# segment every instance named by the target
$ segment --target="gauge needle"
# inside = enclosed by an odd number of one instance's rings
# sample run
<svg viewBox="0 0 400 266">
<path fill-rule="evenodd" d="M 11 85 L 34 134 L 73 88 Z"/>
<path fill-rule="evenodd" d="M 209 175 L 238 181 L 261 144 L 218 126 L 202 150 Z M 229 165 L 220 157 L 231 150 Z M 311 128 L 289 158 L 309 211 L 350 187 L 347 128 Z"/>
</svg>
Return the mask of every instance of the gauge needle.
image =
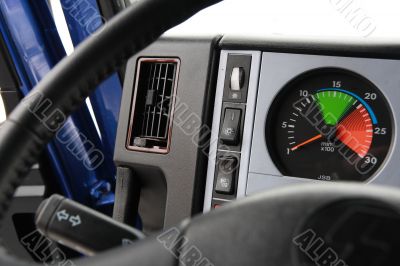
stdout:
<svg viewBox="0 0 400 266">
<path fill-rule="evenodd" d="M 299 144 L 292 148 L 291 147 L 291 151 L 294 151 L 301 147 L 313 142 L 323 137 L 322 136 L 320 133 L 319 135 L 318 135 L 303 142 Z"/>
</svg>

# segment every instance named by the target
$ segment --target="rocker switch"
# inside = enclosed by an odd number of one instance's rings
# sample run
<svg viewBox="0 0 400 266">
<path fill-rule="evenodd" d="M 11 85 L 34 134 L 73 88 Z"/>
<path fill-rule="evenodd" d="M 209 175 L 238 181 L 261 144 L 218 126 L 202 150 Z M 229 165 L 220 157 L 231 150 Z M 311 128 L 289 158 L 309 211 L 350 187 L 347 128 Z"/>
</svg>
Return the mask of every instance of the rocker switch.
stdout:
<svg viewBox="0 0 400 266">
<path fill-rule="evenodd" d="M 225 111 L 223 122 L 223 124 L 220 135 L 220 139 L 223 144 L 235 146 L 239 145 L 240 141 L 240 135 L 241 115 L 242 111 L 240 109 L 226 108 Z"/>
</svg>

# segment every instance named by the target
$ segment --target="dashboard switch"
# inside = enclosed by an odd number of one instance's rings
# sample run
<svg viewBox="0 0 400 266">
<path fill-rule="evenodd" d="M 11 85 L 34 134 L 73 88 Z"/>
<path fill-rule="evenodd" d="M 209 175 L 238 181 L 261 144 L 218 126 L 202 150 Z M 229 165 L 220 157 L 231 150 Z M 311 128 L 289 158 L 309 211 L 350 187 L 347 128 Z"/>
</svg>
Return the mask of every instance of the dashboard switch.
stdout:
<svg viewBox="0 0 400 266">
<path fill-rule="evenodd" d="M 238 159 L 234 157 L 227 157 L 225 158 L 221 158 L 218 165 L 218 174 L 215 187 L 215 191 L 218 193 L 223 194 L 233 195 L 234 193 L 235 188 L 236 176 L 238 165 Z"/>
<path fill-rule="evenodd" d="M 229 54 L 226 69 L 224 88 L 224 94 L 223 99 L 225 102 L 238 103 L 246 103 L 250 79 L 252 58 L 252 55 L 235 54 Z"/>
<path fill-rule="evenodd" d="M 220 140 L 221 140 L 223 144 L 235 146 L 239 145 L 240 141 L 240 133 L 241 117 L 242 111 L 239 109 L 230 108 L 226 108 L 225 111 L 224 119 L 223 120 L 223 124 L 220 135 Z"/>
<path fill-rule="evenodd" d="M 241 67 L 236 67 L 232 69 L 230 85 L 231 90 L 236 92 L 241 90 L 244 86 L 245 76 L 245 70 Z"/>
</svg>

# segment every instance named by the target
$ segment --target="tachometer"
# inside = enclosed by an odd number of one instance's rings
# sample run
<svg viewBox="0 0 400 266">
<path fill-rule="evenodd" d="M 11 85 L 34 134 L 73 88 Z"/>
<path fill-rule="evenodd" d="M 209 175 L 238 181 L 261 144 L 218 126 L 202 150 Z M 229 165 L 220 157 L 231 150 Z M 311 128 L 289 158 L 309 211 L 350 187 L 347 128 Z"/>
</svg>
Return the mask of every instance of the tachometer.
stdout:
<svg viewBox="0 0 400 266">
<path fill-rule="evenodd" d="M 344 69 L 319 69 L 304 74 L 289 83 L 276 98 L 269 112 L 266 125 L 266 138 L 269 152 L 283 175 L 331 181 L 336 180 L 364 181 L 371 177 L 381 167 L 387 156 L 390 149 L 392 138 L 392 116 L 387 102 L 383 95 L 375 85 L 360 75 L 345 70 Z"/>
</svg>

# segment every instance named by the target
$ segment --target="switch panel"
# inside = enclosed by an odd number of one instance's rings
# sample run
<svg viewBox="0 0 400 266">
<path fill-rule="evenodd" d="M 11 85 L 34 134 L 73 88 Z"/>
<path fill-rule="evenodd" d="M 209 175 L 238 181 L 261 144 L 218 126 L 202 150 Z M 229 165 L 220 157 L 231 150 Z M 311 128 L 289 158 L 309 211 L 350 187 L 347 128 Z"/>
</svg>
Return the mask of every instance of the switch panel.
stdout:
<svg viewBox="0 0 400 266">
<path fill-rule="evenodd" d="M 253 119 L 255 112 L 255 106 L 257 95 L 259 72 L 261 60 L 261 53 L 256 51 L 236 51 L 230 50 L 221 52 L 221 57 L 218 78 L 212 131 L 211 135 L 212 143 L 210 147 L 210 151 L 204 207 L 205 211 L 218 208 L 245 195 L 244 194 L 246 184 L 248 163 L 247 159 L 250 155 L 249 141 L 252 135 Z"/>
</svg>

